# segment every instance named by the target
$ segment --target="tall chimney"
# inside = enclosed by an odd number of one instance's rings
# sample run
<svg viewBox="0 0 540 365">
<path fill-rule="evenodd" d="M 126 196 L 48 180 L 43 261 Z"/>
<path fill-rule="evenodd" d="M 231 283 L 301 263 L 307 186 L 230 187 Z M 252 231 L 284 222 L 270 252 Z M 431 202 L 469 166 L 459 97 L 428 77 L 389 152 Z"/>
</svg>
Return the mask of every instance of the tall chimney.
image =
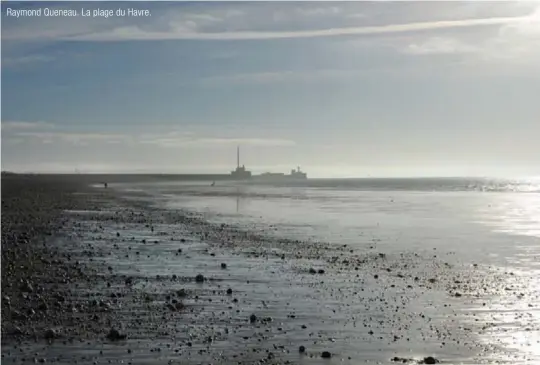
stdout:
<svg viewBox="0 0 540 365">
<path fill-rule="evenodd" d="M 237 168 L 241 167 L 240 166 L 240 157 L 239 146 L 237 146 Z"/>
</svg>

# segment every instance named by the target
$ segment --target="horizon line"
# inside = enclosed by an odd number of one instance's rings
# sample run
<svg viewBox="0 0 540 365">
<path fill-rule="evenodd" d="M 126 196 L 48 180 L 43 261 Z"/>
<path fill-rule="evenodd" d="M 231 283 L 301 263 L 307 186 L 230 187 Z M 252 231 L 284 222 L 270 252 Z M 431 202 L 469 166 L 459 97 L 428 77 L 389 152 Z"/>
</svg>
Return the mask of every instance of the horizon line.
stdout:
<svg viewBox="0 0 540 365">
<path fill-rule="evenodd" d="M 21 172 L 2 170 L 1 175 L 46 175 L 81 176 L 94 176 L 98 175 L 115 176 L 149 176 L 182 177 L 186 176 L 215 177 L 230 177 L 230 173 L 191 173 L 149 172 L 119 172 L 115 173 L 107 172 L 33 172 L 29 171 Z M 506 176 L 484 175 L 401 175 L 387 176 L 367 175 L 369 176 L 327 177 L 320 176 L 316 177 L 308 177 L 307 180 L 340 179 L 340 180 L 349 179 L 465 179 L 469 178 L 480 179 L 540 179 L 540 175 L 520 176 Z"/>
</svg>

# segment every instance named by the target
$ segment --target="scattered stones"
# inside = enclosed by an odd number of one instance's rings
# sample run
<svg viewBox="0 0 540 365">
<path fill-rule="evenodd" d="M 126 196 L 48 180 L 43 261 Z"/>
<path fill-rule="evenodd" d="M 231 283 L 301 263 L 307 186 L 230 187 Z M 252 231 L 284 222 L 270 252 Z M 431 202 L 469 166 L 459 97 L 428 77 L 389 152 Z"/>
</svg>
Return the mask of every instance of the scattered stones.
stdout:
<svg viewBox="0 0 540 365">
<path fill-rule="evenodd" d="M 207 279 L 201 273 L 194 278 L 197 283 L 208 282 L 208 285 L 193 285 L 193 272 L 182 271 L 183 262 L 196 257 L 197 249 L 177 259 L 176 266 L 156 277 L 147 275 L 144 270 L 131 272 L 128 278 L 119 274 L 121 267 L 114 264 L 108 271 L 101 258 L 114 255 L 143 264 L 148 252 L 152 257 L 161 246 L 152 246 L 152 252 L 141 250 L 142 242 L 130 225 L 138 220 L 161 229 L 158 213 L 152 215 L 141 209 L 140 218 L 137 211 L 127 218 L 122 214 L 103 214 L 104 218 L 95 218 L 95 231 L 91 232 L 100 245 L 85 247 L 82 255 L 72 252 L 73 258 L 60 251 L 54 255 L 45 255 L 40 251 L 39 265 L 44 265 L 39 277 L 21 275 L 15 280 L 3 280 L 1 289 L 13 287 L 2 300 L 2 320 L 8 322 L 2 334 L 24 337 L 15 340 L 54 339 L 59 335 L 49 326 L 60 327 L 64 344 L 100 340 L 113 323 L 126 328 L 127 334 L 121 334 L 113 327 L 106 336 L 111 342 L 129 338 L 141 339 L 177 338 L 179 343 L 159 345 L 169 347 L 183 358 L 203 363 L 221 363 L 212 346 L 223 341 L 245 340 L 246 347 L 233 356 L 235 363 L 246 363 L 246 355 L 256 363 L 275 359 L 279 363 L 287 363 L 287 354 L 300 344 L 275 341 L 297 331 L 310 339 L 305 344 L 313 343 L 314 351 L 309 357 L 338 358 L 327 351 L 320 353 L 317 349 L 341 338 L 332 339 L 323 332 L 316 322 L 327 323 L 332 314 L 350 305 L 352 310 L 365 307 L 367 315 L 363 317 L 362 311 L 351 311 L 351 321 L 367 342 L 394 341 L 406 346 L 407 332 L 413 332 L 412 342 L 421 337 L 431 341 L 438 335 L 438 343 L 444 345 L 454 340 L 473 342 L 470 337 L 445 333 L 428 310 L 417 313 L 408 313 L 408 304 L 422 292 L 434 289 L 435 283 L 450 296 L 461 296 L 456 290 L 463 292 L 472 302 L 477 294 L 472 278 L 445 272 L 451 270 L 432 258 L 420 272 L 408 269 L 416 263 L 407 259 L 395 260 L 393 255 L 382 262 L 374 251 L 365 254 L 359 249 L 349 253 L 348 249 L 340 252 L 331 247 L 313 243 L 313 247 L 300 246 L 300 241 L 293 243 L 289 251 L 269 251 L 257 237 L 225 227 L 218 236 L 207 223 L 193 226 L 203 229 L 193 241 L 208 244 L 218 257 L 223 254 L 223 260 L 229 260 L 229 253 L 235 255 L 241 250 L 224 252 L 225 247 L 243 248 L 242 244 L 251 245 L 249 257 L 254 259 L 254 272 L 262 260 L 272 261 L 271 274 L 277 276 L 289 269 L 290 262 L 302 274 L 328 274 L 324 277 L 307 277 L 303 275 L 291 279 L 292 287 L 284 291 L 269 291 L 277 297 L 269 298 L 252 292 L 250 287 L 266 284 L 257 277 L 242 278 L 236 283 L 236 271 L 219 279 Z M 35 260 L 28 264 L 26 258 L 32 256 L 25 247 L 37 248 L 28 238 L 11 240 L 22 247 L 19 257 L 2 256 L 7 271 L 26 270 L 11 264 L 21 262 L 21 267 L 36 265 Z M 314 318 L 294 302 L 296 279 L 308 290 L 305 301 L 309 306 L 313 298 L 320 299 L 325 306 Z M 392 361 L 431 364 L 440 363 L 433 357 L 415 360 L 395 357 Z M 514 296 L 522 290 L 527 300 L 533 302 L 535 298 L 512 283 L 505 284 L 500 287 L 510 288 Z M 180 227 L 174 226 L 171 236 L 160 241 L 178 241 Z M 46 356 L 49 362 L 61 361 L 46 353 L 36 353 L 34 359 L 39 362 L 39 356 Z M 104 359 L 83 359 L 77 363 L 105 363 Z M 133 354 L 148 350 L 133 341 Z M 272 314 L 275 318 L 251 316 L 245 321 L 250 310 L 265 316 Z M 185 289 L 177 289 L 184 281 L 189 289 L 189 300 L 181 301 L 188 295 Z M 169 246 L 164 251 L 169 255 L 183 251 Z M 181 340 L 176 333 L 189 330 L 189 336 Z M 81 226 L 77 233 L 90 234 L 87 226 Z M 438 304 L 451 307 L 449 303 L 428 303 L 432 310 Z M 372 282 L 371 278 L 379 278 L 375 273 L 382 273 L 382 281 Z M 214 261 L 208 267 L 219 263 L 222 269 L 227 269 L 227 264 Z M 306 346 L 298 346 L 298 353 L 306 354 Z M 87 283 L 98 283 L 97 288 L 88 289 Z M 227 285 L 235 285 L 236 298 L 232 299 L 233 290 Z M 474 329 L 460 327 L 459 330 L 471 333 Z M 145 231 L 149 243 L 156 241 Z M 108 246 L 100 243 L 113 237 Z M 181 224 L 191 218 L 180 216 Z M 437 264 L 442 268 L 440 272 L 432 270 Z M 234 256 L 231 260 L 231 268 L 235 270 Z M 113 239 L 117 229 L 121 230 L 116 236 L 122 239 Z M 95 275 L 94 266 L 102 268 Z M 150 348 L 151 353 L 162 350 Z M 201 320 L 209 321 L 200 327 Z M 282 293 L 293 293 L 290 298 Z M 80 298 L 80 292 L 89 294 Z M 132 305 L 137 309 L 131 314 Z"/>
</svg>

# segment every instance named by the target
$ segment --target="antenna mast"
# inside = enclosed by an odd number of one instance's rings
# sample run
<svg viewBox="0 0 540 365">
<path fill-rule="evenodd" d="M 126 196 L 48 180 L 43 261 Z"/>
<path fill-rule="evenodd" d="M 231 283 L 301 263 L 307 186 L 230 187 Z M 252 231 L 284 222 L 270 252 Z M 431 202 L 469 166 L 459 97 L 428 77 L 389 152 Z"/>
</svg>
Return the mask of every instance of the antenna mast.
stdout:
<svg viewBox="0 0 540 365">
<path fill-rule="evenodd" d="M 240 166 L 240 157 L 239 146 L 237 146 L 237 168 L 241 167 Z"/>
</svg>

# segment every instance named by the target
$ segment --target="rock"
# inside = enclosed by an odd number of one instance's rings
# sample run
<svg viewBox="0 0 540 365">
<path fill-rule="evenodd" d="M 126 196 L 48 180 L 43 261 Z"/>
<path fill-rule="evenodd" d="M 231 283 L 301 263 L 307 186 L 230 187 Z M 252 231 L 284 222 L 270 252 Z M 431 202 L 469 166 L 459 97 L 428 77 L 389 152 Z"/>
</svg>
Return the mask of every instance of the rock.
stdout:
<svg viewBox="0 0 540 365">
<path fill-rule="evenodd" d="M 304 346 L 300 346 L 299 348 L 299 352 L 301 353 L 305 353 L 305 349 L 306 350 Z"/>
<path fill-rule="evenodd" d="M 257 320 L 257 316 L 253 314 L 250 316 L 250 322 L 253 323 Z"/>
<path fill-rule="evenodd" d="M 322 358 L 328 359 L 332 357 L 331 353 L 327 351 L 323 351 L 321 355 Z"/>
<path fill-rule="evenodd" d="M 425 364 L 438 364 L 440 361 L 437 359 L 431 356 L 429 356 L 424 358 L 422 363 Z"/>
<path fill-rule="evenodd" d="M 195 277 L 195 281 L 198 283 L 201 283 L 205 281 L 205 277 L 201 274 L 199 274 Z"/>
<path fill-rule="evenodd" d="M 13 310 L 12 313 L 12 318 L 16 320 L 26 321 L 27 320 L 27 316 L 24 314 L 16 310 Z"/>
<path fill-rule="evenodd" d="M 314 268 L 310 268 L 309 271 L 310 274 L 316 274 L 317 272 Z"/>
<path fill-rule="evenodd" d="M 232 295 L 232 289 L 230 288 L 228 288 L 226 292 L 228 296 L 229 295 Z"/>
<path fill-rule="evenodd" d="M 186 297 L 187 295 L 186 291 L 184 290 L 186 289 L 181 288 L 183 289 L 178 290 L 177 292 L 177 296 L 180 297 Z"/>
<path fill-rule="evenodd" d="M 34 289 L 33 288 L 29 281 L 25 281 L 22 285 L 21 287 L 21 291 L 24 292 L 30 293 L 33 292 Z"/>
<path fill-rule="evenodd" d="M 323 269 L 319 269 L 318 272 L 318 274 L 324 274 L 325 272 L 325 270 Z"/>
<path fill-rule="evenodd" d="M 16 336 L 20 336 L 24 334 L 24 333 L 21 329 L 20 327 L 14 326 L 11 332 L 12 335 Z"/>
<path fill-rule="evenodd" d="M 410 359 L 402 358 L 395 356 L 397 357 L 392 358 L 391 361 L 396 362 L 406 363 L 410 361 L 408 360 Z"/>
<path fill-rule="evenodd" d="M 225 263 L 221 263 L 221 267 L 222 269 L 226 269 L 227 268 L 227 264 Z"/>
<path fill-rule="evenodd" d="M 51 340 L 57 337 L 57 332 L 52 329 L 47 329 L 45 332 L 44 337 L 45 339 L 50 340 Z"/>
<path fill-rule="evenodd" d="M 114 341 L 122 340 L 126 339 L 127 336 L 124 334 L 119 334 L 121 333 L 117 330 L 113 328 L 108 332 L 107 339 Z"/>
</svg>

